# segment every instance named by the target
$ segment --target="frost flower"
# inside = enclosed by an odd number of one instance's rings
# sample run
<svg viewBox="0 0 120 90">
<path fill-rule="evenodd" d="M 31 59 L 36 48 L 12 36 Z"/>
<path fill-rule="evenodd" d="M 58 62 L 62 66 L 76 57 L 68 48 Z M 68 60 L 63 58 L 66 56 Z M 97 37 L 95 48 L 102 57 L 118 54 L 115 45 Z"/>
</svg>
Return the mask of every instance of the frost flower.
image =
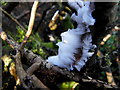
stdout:
<svg viewBox="0 0 120 90">
<path fill-rule="evenodd" d="M 63 41 L 56 44 L 59 46 L 58 55 L 56 56 L 52 56 L 48 57 L 48 59 L 47 61 L 52 64 L 62 68 L 67 68 L 69 70 L 73 70 L 75 67 L 79 72 L 81 69 L 92 55 L 94 54 L 94 52 L 90 52 L 90 50 L 96 48 L 96 45 L 93 45 L 92 42 L 92 37 L 90 33 L 90 29 L 87 27 L 90 25 L 94 25 L 95 21 L 95 20 L 92 16 L 91 14 L 93 10 L 92 9 L 91 7 L 93 7 L 89 1 L 75 0 L 68 0 L 68 4 L 77 11 L 77 15 L 74 13 L 72 14 L 71 19 L 72 19 L 76 22 L 78 23 L 77 28 L 73 29 L 68 29 L 68 31 L 64 32 L 61 34 L 62 40 Z"/>
</svg>

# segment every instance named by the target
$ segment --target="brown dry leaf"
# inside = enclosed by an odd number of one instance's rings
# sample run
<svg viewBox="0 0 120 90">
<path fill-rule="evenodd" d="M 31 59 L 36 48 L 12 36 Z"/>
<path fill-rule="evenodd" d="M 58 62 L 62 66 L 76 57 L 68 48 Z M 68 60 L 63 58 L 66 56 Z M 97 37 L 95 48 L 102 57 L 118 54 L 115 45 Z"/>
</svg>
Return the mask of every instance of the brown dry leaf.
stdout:
<svg viewBox="0 0 120 90">
<path fill-rule="evenodd" d="M 50 31 L 51 30 L 55 30 L 57 27 L 57 25 L 52 19 L 49 24 Z"/>
<path fill-rule="evenodd" d="M 14 76 L 14 77 L 16 81 L 16 85 L 20 85 L 20 81 L 16 73 L 15 62 L 13 62 L 13 60 L 9 57 L 11 56 L 5 55 L 2 57 L 0 58 L 2 59 L 4 63 L 4 68 L 6 69 L 10 64 L 9 71 L 12 76 Z M 8 70 L 7 69 L 7 71 L 8 71 Z"/>
</svg>

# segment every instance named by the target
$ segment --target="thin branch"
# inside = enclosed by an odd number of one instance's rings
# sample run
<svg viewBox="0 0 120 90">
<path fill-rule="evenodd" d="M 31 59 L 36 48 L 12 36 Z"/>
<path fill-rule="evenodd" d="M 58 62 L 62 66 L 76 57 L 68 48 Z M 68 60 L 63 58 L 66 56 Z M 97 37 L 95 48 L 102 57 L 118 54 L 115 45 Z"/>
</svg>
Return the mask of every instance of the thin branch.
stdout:
<svg viewBox="0 0 120 90">
<path fill-rule="evenodd" d="M 14 49 L 15 48 L 19 48 L 21 46 L 19 45 L 14 41 L 10 39 L 8 39 L 8 37 L 4 31 L 0 30 L 0 37 L 10 45 L 10 47 Z"/>
<path fill-rule="evenodd" d="M 47 90 L 49 90 L 49 88 L 44 85 L 35 75 L 32 75 L 31 77 L 33 82 L 35 83 L 33 83 L 35 87 L 40 88 L 42 88 L 43 90 L 43 88 Z"/>
<path fill-rule="evenodd" d="M 101 63 L 102 65 L 102 61 L 101 61 L 104 57 L 104 56 L 100 50 L 98 50 L 97 54 L 101 60 L 100 59 L 100 67 L 105 70 L 106 75 L 108 83 L 115 87 L 117 87 L 117 86 L 114 80 L 111 69 L 109 65 L 105 66 L 102 66 Z"/>
<path fill-rule="evenodd" d="M 29 23 L 28 28 L 28 30 L 26 34 L 24 39 L 21 44 L 21 49 L 22 49 L 27 41 L 27 40 L 30 36 L 31 35 L 34 23 L 35 17 L 36 12 L 38 4 L 38 1 L 34 1 L 34 3 L 32 9 Z"/>
<path fill-rule="evenodd" d="M 28 68 L 27 71 L 28 74 L 31 75 L 35 72 L 34 71 L 38 69 L 40 65 L 41 62 L 36 62 Z"/>
<path fill-rule="evenodd" d="M 107 40 L 111 37 L 111 34 L 106 35 L 103 39 L 103 41 L 99 44 L 104 45 Z"/>
<path fill-rule="evenodd" d="M 19 27 L 25 31 L 28 31 L 16 20 L 18 19 L 13 18 L 13 16 L 8 13 L 3 9 L 0 7 L 0 10 L 12 20 L 18 25 L 21 26 Z"/>
<path fill-rule="evenodd" d="M 113 88 L 113 86 L 112 85 L 102 81 L 94 79 L 88 76 L 87 77 L 86 75 L 87 79 L 83 79 L 81 80 L 85 83 L 91 83 L 91 85 L 94 84 L 98 87 Z"/>
<path fill-rule="evenodd" d="M 18 20 L 30 13 L 30 10 L 26 10 L 28 11 L 24 12 L 15 18 Z M 39 8 L 45 4 L 46 3 L 40 3 L 38 7 Z M 36 13 L 37 15 L 35 16 L 42 16 L 38 13 Z"/>
<path fill-rule="evenodd" d="M 14 8 L 16 8 L 17 5 L 19 5 L 19 2 L 7 2 L 7 4 L 2 6 L 2 7 L 6 12 L 11 13 Z"/>
<path fill-rule="evenodd" d="M 109 68 L 108 70 L 110 71 L 106 72 L 107 79 L 109 84 L 110 84 L 115 87 L 117 87 L 117 86 L 114 80 L 111 69 Z"/>
<path fill-rule="evenodd" d="M 18 20 L 30 13 L 30 11 L 28 10 L 24 12 L 15 18 Z"/>
<path fill-rule="evenodd" d="M 117 55 L 116 61 L 118 65 L 118 70 L 119 76 L 120 78 L 120 60 L 118 56 Z"/>
<path fill-rule="evenodd" d="M 28 88 L 29 87 L 25 84 L 24 79 L 27 75 L 27 74 L 24 70 L 22 66 L 21 59 L 21 55 L 19 51 L 17 49 L 15 55 L 12 55 L 15 59 L 16 68 L 17 74 L 20 79 L 20 81 L 24 88 Z"/>
</svg>

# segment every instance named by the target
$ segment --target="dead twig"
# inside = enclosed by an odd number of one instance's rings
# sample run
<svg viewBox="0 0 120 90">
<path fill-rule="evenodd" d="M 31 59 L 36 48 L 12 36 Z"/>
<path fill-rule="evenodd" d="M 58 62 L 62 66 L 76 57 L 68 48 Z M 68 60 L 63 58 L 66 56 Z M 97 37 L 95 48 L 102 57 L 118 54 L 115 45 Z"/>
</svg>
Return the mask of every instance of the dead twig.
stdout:
<svg viewBox="0 0 120 90">
<path fill-rule="evenodd" d="M 25 31 L 28 31 L 16 20 L 18 19 L 13 18 L 13 16 L 8 13 L 3 9 L 0 7 L 0 10 L 12 20 L 19 26 L 21 26 L 19 27 Z"/>
<path fill-rule="evenodd" d="M 32 9 L 29 23 L 27 32 L 26 33 L 24 40 L 22 41 L 20 49 L 22 49 L 27 41 L 27 40 L 30 36 L 31 35 L 34 23 L 35 17 L 36 12 L 38 4 L 38 1 L 34 1 L 34 3 Z"/>
<path fill-rule="evenodd" d="M 15 18 L 18 20 L 30 13 L 30 10 L 28 10 L 24 12 Z M 46 3 L 39 3 L 41 4 L 37 7 L 39 8 L 45 4 Z M 36 16 L 41 16 L 41 14 L 37 13 L 36 12 Z"/>
<path fill-rule="evenodd" d="M 85 83 L 89 83 L 93 84 L 93 83 L 98 87 L 113 88 L 114 87 L 110 84 L 109 84 L 106 82 L 94 79 L 91 77 L 87 76 L 86 75 L 87 79 L 83 79 L 81 80 Z"/>
<path fill-rule="evenodd" d="M 31 78 L 33 79 L 31 79 L 34 83 L 33 82 L 34 86 L 36 86 L 38 88 L 40 88 L 48 90 L 50 89 L 44 85 L 35 75 L 32 75 Z"/>
<path fill-rule="evenodd" d="M 21 59 L 21 55 L 19 51 L 17 49 L 15 54 L 17 54 L 12 56 L 15 58 L 16 69 L 18 77 L 19 77 L 20 81 L 24 88 L 28 88 L 29 87 L 25 84 L 24 79 L 27 75 L 27 74 L 24 70 L 22 66 Z"/>
<path fill-rule="evenodd" d="M 15 18 L 18 20 L 30 13 L 29 9 L 28 11 L 24 12 Z"/>
<path fill-rule="evenodd" d="M 9 13 L 11 13 L 14 9 L 15 8 L 19 5 L 19 2 L 7 2 L 7 4 L 2 6 L 3 9 Z"/>
<path fill-rule="evenodd" d="M 34 71 L 38 69 L 40 65 L 41 62 L 36 62 L 28 68 L 27 71 L 28 74 L 31 75 L 35 72 Z"/>
<path fill-rule="evenodd" d="M 117 87 L 117 86 L 114 80 L 114 77 L 113 77 L 111 69 L 109 65 L 105 66 L 102 66 L 101 63 L 102 65 L 102 61 L 100 61 L 100 66 L 102 69 L 105 69 L 106 76 L 108 83 L 112 85 L 113 87 Z M 97 54 L 100 59 L 102 60 L 104 57 L 104 56 L 100 50 L 98 50 Z"/>
<path fill-rule="evenodd" d="M 120 60 L 117 55 L 116 61 L 118 65 L 118 70 L 119 76 L 120 78 Z"/>
<path fill-rule="evenodd" d="M 10 47 L 14 49 L 15 48 L 19 48 L 20 46 L 14 41 L 10 39 L 8 39 L 8 37 L 4 31 L 0 30 L 0 35 L 3 40 L 7 42 L 10 46 Z"/>
<path fill-rule="evenodd" d="M 109 84 L 110 84 L 115 87 L 117 87 L 117 86 L 114 80 L 111 69 L 109 68 L 108 70 L 110 71 L 106 72 L 107 79 Z"/>
<path fill-rule="evenodd" d="M 99 44 L 104 45 L 107 40 L 111 37 L 111 34 L 106 35 L 103 39 L 103 41 Z"/>
</svg>

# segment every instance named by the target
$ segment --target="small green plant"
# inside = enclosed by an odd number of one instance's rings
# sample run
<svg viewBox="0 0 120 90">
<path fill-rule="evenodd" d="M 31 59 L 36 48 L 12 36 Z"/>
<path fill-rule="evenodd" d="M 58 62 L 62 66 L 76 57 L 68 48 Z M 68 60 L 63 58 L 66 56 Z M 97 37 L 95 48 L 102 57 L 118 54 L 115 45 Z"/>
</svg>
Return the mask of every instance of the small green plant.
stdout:
<svg viewBox="0 0 120 90">
<path fill-rule="evenodd" d="M 74 89 L 78 90 L 80 89 L 77 89 L 79 85 L 80 84 L 73 81 L 70 82 L 63 82 L 60 86 L 60 90 L 76 90 Z"/>
<path fill-rule="evenodd" d="M 53 49 L 53 50 L 56 49 L 56 45 L 52 42 L 44 42 L 41 38 L 39 34 L 40 33 L 34 33 L 34 31 L 27 42 L 26 46 L 25 47 L 29 49 L 30 51 L 31 49 L 34 53 L 38 54 L 44 58 L 48 58 L 46 57 L 49 56 L 49 52 L 46 52 L 45 48 L 44 50 L 43 47 Z M 21 43 L 23 40 L 25 36 L 25 31 L 23 30 L 19 27 L 17 27 L 18 33 L 19 34 L 14 35 L 14 39 L 19 43 Z"/>
<path fill-rule="evenodd" d="M 7 5 L 7 2 L 3 1 L 0 1 L 0 4 L 4 6 Z"/>
</svg>

